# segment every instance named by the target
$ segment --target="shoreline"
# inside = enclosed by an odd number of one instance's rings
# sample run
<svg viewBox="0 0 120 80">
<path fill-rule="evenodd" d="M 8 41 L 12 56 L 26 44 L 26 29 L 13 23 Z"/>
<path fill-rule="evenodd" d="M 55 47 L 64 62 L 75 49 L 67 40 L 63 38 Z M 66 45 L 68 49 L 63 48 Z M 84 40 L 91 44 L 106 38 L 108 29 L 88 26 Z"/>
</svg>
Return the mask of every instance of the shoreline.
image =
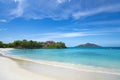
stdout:
<svg viewBox="0 0 120 80">
<path fill-rule="evenodd" d="M 118 69 L 113 69 L 100 67 L 90 66 L 86 65 L 78 64 L 67 63 L 54 61 L 42 60 L 36 60 L 25 58 L 19 57 L 14 55 L 10 55 L 5 53 L 6 54 L 4 55 L 4 53 L 2 55 L 11 59 L 16 60 L 29 62 L 36 63 L 40 64 L 53 66 L 67 68 L 80 71 L 84 71 L 88 72 L 86 71 L 90 72 L 94 72 L 98 73 L 96 72 L 100 73 L 104 73 L 113 74 L 116 72 L 118 72 L 116 74 L 120 75 L 120 70 Z M 15 48 L 3 48 L 2 51 L 5 52 L 4 51 L 12 50 Z M 96 70 L 97 68 L 97 71 Z"/>
<path fill-rule="evenodd" d="M 100 73 L 111 74 L 120 75 L 120 70 L 116 69 L 108 69 L 110 68 L 106 69 L 108 68 L 97 67 L 84 65 L 77 64 L 79 65 L 75 64 L 67 63 L 54 61 L 40 60 L 34 60 L 26 58 L 24 58 L 13 56 L 6 56 L 9 58 L 18 62 L 19 64 L 19 61 L 30 63 L 36 64 L 45 65 L 56 67 L 65 68 L 74 70 L 79 71 L 91 72 Z"/>
<path fill-rule="evenodd" d="M 36 60 L 26 59 L 14 56 L 4 55 L 4 53 L 2 53 L 3 55 L 3 57 L 7 58 L 5 59 L 10 59 L 11 61 L 16 62 L 20 69 L 24 69 L 30 72 L 31 73 L 32 71 L 32 75 L 34 73 L 37 75 L 43 75 L 48 77 L 48 76 L 56 79 L 56 80 L 60 79 L 58 80 L 69 80 L 67 79 L 72 80 L 101 80 L 102 77 L 102 80 L 119 80 L 120 78 L 120 71 L 110 70 L 111 69 L 98 68 L 87 66 L 72 64 L 67 63 L 55 62 L 40 60 Z M 50 80 L 55 80 L 53 79 L 47 79 Z M 45 80 L 44 78 L 43 80 Z"/>
</svg>

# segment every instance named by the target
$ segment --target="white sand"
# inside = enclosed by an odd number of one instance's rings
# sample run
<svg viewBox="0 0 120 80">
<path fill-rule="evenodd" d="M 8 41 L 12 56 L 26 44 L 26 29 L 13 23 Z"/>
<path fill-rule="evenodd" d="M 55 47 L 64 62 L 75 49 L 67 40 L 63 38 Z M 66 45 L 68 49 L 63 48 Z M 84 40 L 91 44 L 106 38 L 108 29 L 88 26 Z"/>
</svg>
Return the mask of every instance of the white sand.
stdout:
<svg viewBox="0 0 120 80">
<path fill-rule="evenodd" d="M 120 80 L 120 71 L 111 70 L 109 69 L 97 68 L 85 66 L 69 64 L 55 62 L 43 61 L 39 61 L 19 58 L 15 57 L 11 58 L 4 57 L 0 57 L 0 80 Z"/>
<path fill-rule="evenodd" d="M 13 50 L 15 48 L 0 48 L 0 51 L 4 51 Z"/>
<path fill-rule="evenodd" d="M 26 64 L 25 62 L 26 66 L 23 66 L 24 68 L 36 73 L 41 74 L 42 74 L 56 78 L 62 80 L 120 80 L 120 73 L 119 71 L 109 70 L 110 69 L 95 68 L 84 66 L 86 67 L 82 66 L 78 66 L 67 64 L 62 63 L 42 61 L 38 62 L 40 61 L 29 61 L 25 60 Z M 23 58 L 22 60 L 24 60 Z"/>
<path fill-rule="evenodd" d="M 0 57 L 0 80 L 58 80 L 50 77 L 49 77 L 41 75 L 36 74 L 21 68 L 12 60 L 8 59 L 9 58 Z"/>
</svg>

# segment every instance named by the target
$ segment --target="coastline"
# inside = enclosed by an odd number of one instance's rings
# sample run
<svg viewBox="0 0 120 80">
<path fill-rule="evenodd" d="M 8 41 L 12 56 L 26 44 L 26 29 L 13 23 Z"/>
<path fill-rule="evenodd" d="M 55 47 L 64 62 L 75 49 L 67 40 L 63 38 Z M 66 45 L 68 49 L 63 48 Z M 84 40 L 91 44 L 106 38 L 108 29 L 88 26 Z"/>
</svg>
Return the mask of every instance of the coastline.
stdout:
<svg viewBox="0 0 120 80">
<path fill-rule="evenodd" d="M 39 75 L 44 75 L 44 77 L 47 77 L 47 79 L 42 77 L 44 79 L 41 80 L 100 80 L 102 79 L 103 80 L 119 80 L 120 78 L 120 73 L 119 71 L 109 70 L 110 69 L 97 68 L 86 66 L 70 64 L 55 62 L 40 60 L 39 61 L 35 60 L 26 59 L 13 56 L 9 56 L 5 55 L 5 57 L 2 56 L 1 55 L 0 60 L 6 61 L 7 63 L 6 65 L 14 67 L 12 66 L 15 64 L 19 69 L 13 71 L 16 72 L 17 70 L 18 74 L 21 74 L 21 69 L 25 71 L 26 72 L 27 70 L 27 74 L 23 75 L 25 78 L 25 76 L 29 76 L 29 72 L 32 75 L 41 76 Z M 32 79 L 35 80 L 40 80 L 42 79 L 39 78 L 37 79 Z M 13 62 L 11 63 L 15 63 L 14 64 L 11 64 L 9 63 Z M 0 69 L 3 68 L 5 67 L 1 67 Z M 48 75 L 50 78 L 48 79 Z M 10 61 L 12 62 L 8 63 Z M 2 54 L 4 54 L 3 52 Z M 8 80 L 10 80 L 9 78 Z M 19 80 L 18 78 L 17 80 Z M 24 80 L 23 78 L 22 80 Z M 27 80 L 26 78 L 25 80 Z M 32 80 L 31 78 L 30 80 Z"/>
</svg>

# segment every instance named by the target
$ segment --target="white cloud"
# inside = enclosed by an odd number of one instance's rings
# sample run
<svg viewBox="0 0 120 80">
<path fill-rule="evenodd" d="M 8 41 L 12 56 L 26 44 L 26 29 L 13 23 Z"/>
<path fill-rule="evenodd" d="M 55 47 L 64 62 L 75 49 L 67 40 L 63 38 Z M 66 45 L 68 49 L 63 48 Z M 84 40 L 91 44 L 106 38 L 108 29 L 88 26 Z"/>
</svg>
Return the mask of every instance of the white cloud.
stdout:
<svg viewBox="0 0 120 80">
<path fill-rule="evenodd" d="M 22 15 L 24 11 L 24 7 L 25 3 L 24 5 L 24 0 L 14 0 L 16 4 L 17 3 L 18 4 L 16 8 L 11 11 L 10 15 L 15 15 L 13 16 L 18 17 L 22 16 Z"/>
<path fill-rule="evenodd" d="M 72 0 L 57 0 L 59 4 L 60 3 L 69 2 Z"/>
<path fill-rule="evenodd" d="M 4 19 L 0 19 L 0 22 L 6 22 L 8 21 Z"/>
<path fill-rule="evenodd" d="M 6 31 L 8 29 L 6 28 L 0 28 L 0 31 Z"/>
<path fill-rule="evenodd" d="M 84 36 L 88 35 L 83 33 L 77 32 L 72 32 L 70 33 L 48 33 L 47 36 L 50 36 L 54 38 L 65 38 L 76 37 Z"/>
<path fill-rule="evenodd" d="M 2 8 L 0 8 L 1 13 L 0 14 L 1 17 L 0 18 L 7 19 L 13 19 L 19 17 L 30 19 L 39 19 L 50 18 L 55 20 L 64 19 L 72 18 L 76 19 L 80 19 L 81 17 L 85 17 L 90 16 L 101 13 L 106 12 L 110 13 L 111 12 L 119 12 L 120 10 L 120 1 L 118 1 L 110 0 L 108 3 L 108 0 L 96 0 L 98 1 L 94 0 L 35 0 L 37 1 L 31 0 L 0 0 L 0 4 L 1 3 L 3 4 Z"/>
<path fill-rule="evenodd" d="M 84 12 L 80 11 L 79 11 L 73 14 L 73 16 L 75 19 L 79 19 L 81 17 L 85 17 L 93 15 L 100 13 L 107 12 L 115 12 L 120 11 L 120 4 L 116 4 L 118 5 L 113 5 L 100 7 L 96 8 L 92 10 L 82 11 Z"/>
<path fill-rule="evenodd" d="M 49 40 L 60 39 L 65 38 L 63 39 L 68 38 L 73 38 L 77 37 L 90 36 L 100 35 L 102 34 L 94 33 L 90 33 L 76 32 L 67 32 L 63 33 L 65 32 L 61 32 L 57 33 L 59 32 L 55 33 L 56 32 L 52 33 L 47 33 L 37 34 L 23 35 L 21 36 L 23 36 L 30 39 L 31 38 L 32 40 L 32 38 L 36 39 L 38 37 L 42 40 Z"/>
<path fill-rule="evenodd" d="M 62 3 L 66 1 L 64 0 L 56 0 L 59 2 L 57 3 Z"/>
<path fill-rule="evenodd" d="M 65 32 L 67 33 L 59 32 L 60 33 L 56 32 L 58 33 L 45 33 L 39 34 L 35 34 L 23 35 L 25 36 L 22 35 L 21 37 L 24 37 L 30 40 L 31 39 L 33 39 L 37 41 L 44 41 L 51 40 L 55 40 L 60 39 L 58 40 L 67 39 L 80 38 L 80 37 L 91 36 L 102 35 L 104 34 L 96 33 L 89 33 L 75 32 L 67 32 L 69 33 Z M 23 38 L 23 39 L 24 39 L 25 38 Z"/>
<path fill-rule="evenodd" d="M 106 21 L 96 21 L 92 22 L 80 23 L 78 22 L 77 24 L 81 25 L 79 26 L 86 25 L 99 25 L 108 24 L 108 25 L 112 24 L 116 25 L 114 24 L 119 24 L 120 22 L 120 20 L 106 20 L 108 21 L 104 20 Z"/>
</svg>

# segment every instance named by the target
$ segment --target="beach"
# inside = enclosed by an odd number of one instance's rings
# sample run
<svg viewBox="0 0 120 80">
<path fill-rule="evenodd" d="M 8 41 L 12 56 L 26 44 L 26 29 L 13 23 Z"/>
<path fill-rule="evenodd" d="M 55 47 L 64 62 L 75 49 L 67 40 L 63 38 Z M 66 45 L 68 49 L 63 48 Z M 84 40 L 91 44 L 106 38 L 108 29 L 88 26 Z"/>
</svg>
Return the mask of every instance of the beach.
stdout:
<svg viewBox="0 0 120 80">
<path fill-rule="evenodd" d="M 9 59 L 2 57 L 0 57 L 0 80 L 59 80 L 57 79 L 56 79 L 49 77 L 41 75 L 36 74 L 24 69 L 21 68 L 16 64 L 17 63 Z"/>
<path fill-rule="evenodd" d="M 0 80 L 120 80 L 120 0 L 0 0 Z"/>
<path fill-rule="evenodd" d="M 100 68 L 89 67 L 80 65 L 76 65 L 63 63 L 55 62 L 40 60 L 38 61 L 34 60 L 26 59 L 15 57 L 6 56 L 2 56 L 5 53 L 1 53 L 3 54 L 0 56 L 0 79 L 3 80 L 119 80 L 120 78 L 120 72 L 116 70 L 117 71 L 113 70 Z"/>
</svg>

